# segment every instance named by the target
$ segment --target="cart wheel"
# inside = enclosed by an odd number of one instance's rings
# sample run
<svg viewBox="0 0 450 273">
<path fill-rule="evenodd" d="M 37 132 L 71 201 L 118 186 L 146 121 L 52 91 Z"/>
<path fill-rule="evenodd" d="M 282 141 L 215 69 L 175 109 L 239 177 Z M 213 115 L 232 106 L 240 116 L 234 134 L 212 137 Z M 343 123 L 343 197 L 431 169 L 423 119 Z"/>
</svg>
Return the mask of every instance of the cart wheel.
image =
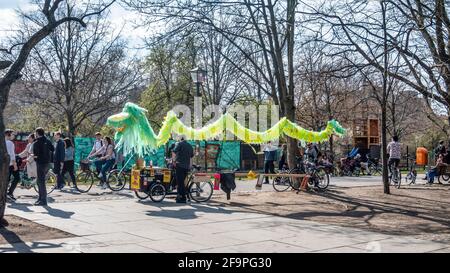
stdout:
<svg viewBox="0 0 450 273">
<path fill-rule="evenodd" d="M 149 196 L 146 192 L 142 192 L 137 190 L 133 191 L 135 192 L 136 197 L 140 199 L 140 200 L 144 200 L 148 198 Z"/>
<path fill-rule="evenodd" d="M 157 184 L 152 185 L 149 192 L 149 195 L 148 195 L 153 202 L 159 202 L 163 201 L 166 195 L 166 191 L 165 187 L 161 184 L 159 183 L 155 183 Z"/>
</svg>

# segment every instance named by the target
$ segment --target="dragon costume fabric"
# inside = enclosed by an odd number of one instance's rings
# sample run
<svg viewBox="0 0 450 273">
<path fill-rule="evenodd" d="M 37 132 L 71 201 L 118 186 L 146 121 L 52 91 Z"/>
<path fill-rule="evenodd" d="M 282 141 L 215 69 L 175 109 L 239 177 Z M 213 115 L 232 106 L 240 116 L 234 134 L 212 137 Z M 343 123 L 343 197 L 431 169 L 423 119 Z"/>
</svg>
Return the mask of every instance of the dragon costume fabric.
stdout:
<svg viewBox="0 0 450 273">
<path fill-rule="evenodd" d="M 149 123 L 145 114 L 147 110 L 132 103 L 126 103 L 121 113 L 109 117 L 106 124 L 113 127 L 117 130 L 115 138 L 119 149 L 123 149 L 125 155 L 134 153 L 141 156 L 154 150 L 158 147 L 167 143 L 170 138 L 172 133 L 185 136 L 187 140 L 206 140 L 213 139 L 223 134 L 227 131 L 233 134 L 246 143 L 257 144 L 266 143 L 277 139 L 283 134 L 296 139 L 316 143 L 326 141 L 334 134 L 341 136 L 345 133 L 345 129 L 335 120 L 329 121 L 325 129 L 319 132 L 310 131 L 305 129 L 290 121 L 284 117 L 271 128 L 262 132 L 253 131 L 243 126 L 230 114 L 224 114 L 216 121 L 200 129 L 195 129 L 184 124 L 182 122 L 173 111 L 168 111 L 158 135 L 156 135 Z"/>
</svg>

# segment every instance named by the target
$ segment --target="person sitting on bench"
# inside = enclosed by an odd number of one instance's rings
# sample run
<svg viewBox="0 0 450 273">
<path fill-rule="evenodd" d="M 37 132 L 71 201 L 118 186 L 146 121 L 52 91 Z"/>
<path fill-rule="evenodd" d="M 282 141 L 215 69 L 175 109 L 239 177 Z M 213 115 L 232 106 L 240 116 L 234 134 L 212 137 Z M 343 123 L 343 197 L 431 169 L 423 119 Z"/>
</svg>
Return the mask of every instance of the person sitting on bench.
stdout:
<svg viewBox="0 0 450 273">
<path fill-rule="evenodd" d="M 444 162 L 444 155 L 439 153 L 438 158 L 436 161 L 436 166 L 432 168 L 429 169 L 426 174 L 427 183 L 432 184 L 434 183 L 434 177 L 438 176 L 440 172 L 439 171 L 440 169 L 445 168 L 449 165 L 445 163 Z"/>
</svg>

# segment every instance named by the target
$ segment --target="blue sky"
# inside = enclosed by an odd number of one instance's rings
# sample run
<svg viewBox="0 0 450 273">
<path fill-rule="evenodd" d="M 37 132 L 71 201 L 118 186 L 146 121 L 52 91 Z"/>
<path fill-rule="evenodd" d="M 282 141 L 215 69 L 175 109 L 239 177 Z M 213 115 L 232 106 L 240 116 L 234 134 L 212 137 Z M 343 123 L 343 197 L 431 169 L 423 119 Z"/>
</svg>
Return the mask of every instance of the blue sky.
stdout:
<svg viewBox="0 0 450 273">
<path fill-rule="evenodd" d="M 113 27 L 117 30 L 123 29 L 122 34 L 129 42 L 132 47 L 139 47 L 142 43 L 142 38 L 144 38 L 146 34 L 145 30 L 141 28 L 135 28 L 132 21 L 139 17 L 136 13 L 126 10 L 116 3 L 111 8 L 111 14 L 109 18 Z M 11 35 L 17 27 L 16 28 L 18 20 L 15 10 L 19 8 L 26 10 L 30 7 L 30 0 L 0 0 L 0 40 L 1 40 Z"/>
</svg>

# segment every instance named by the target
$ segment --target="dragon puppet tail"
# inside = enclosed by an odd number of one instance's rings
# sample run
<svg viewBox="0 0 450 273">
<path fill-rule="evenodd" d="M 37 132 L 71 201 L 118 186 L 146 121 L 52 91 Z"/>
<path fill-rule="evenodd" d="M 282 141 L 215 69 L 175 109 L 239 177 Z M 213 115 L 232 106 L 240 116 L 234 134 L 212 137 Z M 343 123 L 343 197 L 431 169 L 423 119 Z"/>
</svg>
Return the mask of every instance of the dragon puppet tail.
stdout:
<svg viewBox="0 0 450 273">
<path fill-rule="evenodd" d="M 122 113 L 117 114 L 109 117 L 106 124 L 117 128 L 116 138 L 117 144 L 117 148 L 123 150 L 124 155 L 134 153 L 140 156 L 142 156 L 156 149 L 157 145 L 157 138 L 147 119 L 146 114 L 147 110 L 132 103 L 126 103 L 123 109 Z"/>
</svg>

